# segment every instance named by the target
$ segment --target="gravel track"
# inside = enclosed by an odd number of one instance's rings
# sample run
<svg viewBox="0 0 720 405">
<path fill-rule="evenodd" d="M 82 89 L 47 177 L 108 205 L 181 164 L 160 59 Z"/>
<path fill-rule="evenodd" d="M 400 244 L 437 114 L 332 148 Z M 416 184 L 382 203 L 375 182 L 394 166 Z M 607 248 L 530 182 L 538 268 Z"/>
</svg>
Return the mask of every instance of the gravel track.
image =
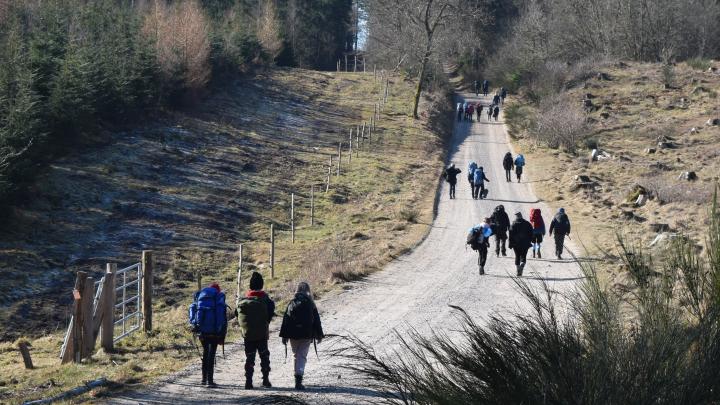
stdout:
<svg viewBox="0 0 720 405">
<path fill-rule="evenodd" d="M 504 123 L 488 122 L 484 113 L 481 123 L 456 122 L 449 159 L 464 172 L 458 176 L 457 198 L 449 201 L 447 185 L 443 183 L 437 216 L 427 237 L 415 250 L 391 263 L 387 268 L 360 282 L 350 284 L 347 290 L 329 295 L 318 302 L 325 332 L 340 335 L 355 335 L 381 352 L 398 347 L 393 330 L 401 331 L 413 328 L 424 334 L 432 333 L 440 325 L 446 328 L 458 319 L 449 305 L 462 306 L 474 319 L 485 320 L 491 313 L 521 310 L 525 304 L 515 284 L 513 256 L 495 258 L 494 252 L 489 255 L 485 276 L 478 276 L 477 255 L 465 247 L 465 236 L 469 228 L 491 214 L 496 205 L 503 204 L 512 220 L 514 211 L 521 210 L 527 220 L 530 208 L 541 208 L 548 227 L 554 211 L 534 195 L 530 184 L 543 179 L 524 178 L 522 183 L 506 183 L 501 165 L 502 157 L 510 148 Z M 229 347 L 227 359 L 217 360 L 216 381 L 221 387 L 213 390 L 199 386 L 199 370 L 196 366 L 170 377 L 164 381 L 139 391 L 123 393 L 107 401 L 114 404 L 251 403 L 269 395 L 293 396 L 311 403 L 352 404 L 377 399 L 377 393 L 363 387 L 364 383 L 341 367 L 342 360 L 330 357 L 328 350 L 333 346 L 331 340 L 319 346 L 319 361 L 312 352 L 306 370 L 305 382 L 309 390 L 299 395 L 293 389 L 292 357 L 283 363 L 284 349 L 277 335 L 279 323 L 275 321 L 271 334 L 271 379 L 276 388 L 247 391 L 243 389 L 243 354 L 240 345 Z M 539 260 L 529 259 L 524 278 L 531 284 L 540 287 L 543 282 L 560 293 L 573 291 L 582 276 L 579 266 L 573 261 Z M 466 177 L 466 169 L 470 159 L 485 167 L 490 192 L 487 200 L 472 200 Z M 543 257 L 553 257 L 554 242 L 549 238 L 542 247 Z M 579 251 L 570 240 L 566 247 L 573 252 Z M 259 385 L 259 363 L 256 367 L 255 386 Z M 475 100 L 472 96 L 465 94 L 457 97 Z"/>
</svg>

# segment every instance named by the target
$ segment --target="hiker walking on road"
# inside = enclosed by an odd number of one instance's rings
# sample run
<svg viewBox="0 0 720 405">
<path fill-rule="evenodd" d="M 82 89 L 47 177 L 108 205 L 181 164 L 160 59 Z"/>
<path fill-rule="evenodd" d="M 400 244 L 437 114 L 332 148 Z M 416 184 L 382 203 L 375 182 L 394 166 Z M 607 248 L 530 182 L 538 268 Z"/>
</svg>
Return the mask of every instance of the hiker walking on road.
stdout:
<svg viewBox="0 0 720 405">
<path fill-rule="evenodd" d="M 481 114 L 484 108 L 482 104 L 478 102 L 476 105 L 476 109 L 477 121 L 480 122 L 481 118 Z"/>
<path fill-rule="evenodd" d="M 484 267 L 486 263 L 489 244 L 489 239 L 493 232 L 490 218 L 485 218 L 484 222 L 471 228 L 467 237 L 466 243 L 470 245 L 472 249 L 478 252 L 478 257 L 479 275 L 485 275 Z"/>
<path fill-rule="evenodd" d="M 478 166 L 473 160 L 468 166 L 468 176 L 467 176 L 471 191 L 472 197 L 475 198 L 474 183 L 474 173 Z"/>
<path fill-rule="evenodd" d="M 268 388 L 273 387 L 269 381 L 270 363 L 270 353 L 268 348 L 269 330 L 269 325 L 275 311 L 275 304 L 263 289 L 264 281 L 260 273 L 253 271 L 249 283 L 250 289 L 238 304 L 238 320 L 243 334 L 246 358 L 245 367 L 245 374 L 246 378 L 245 389 L 254 389 L 252 382 L 254 371 L 256 353 L 259 355 L 262 375 L 262 386 Z"/>
<path fill-rule="evenodd" d="M 490 219 L 493 226 L 493 234 L 495 235 L 496 249 L 496 256 L 499 257 L 501 253 L 506 257 L 506 241 L 508 237 L 507 233 L 510 227 L 510 221 L 503 205 L 498 205 L 495 209 Z"/>
<path fill-rule="evenodd" d="M 476 96 L 476 97 L 479 96 L 480 88 L 480 84 L 478 80 L 475 80 L 473 83 L 474 88 Z"/>
<path fill-rule="evenodd" d="M 288 305 L 284 314 L 282 324 L 280 330 L 280 335 L 283 345 L 287 345 L 289 341 L 294 358 L 294 364 L 295 390 L 304 390 L 305 386 L 302 383 L 307 357 L 311 344 L 319 344 L 324 337 L 323 331 L 319 314 L 316 306 L 313 300 L 309 284 L 305 282 L 300 282 L 297 287 L 295 295 Z"/>
<path fill-rule="evenodd" d="M 533 258 L 541 258 L 541 245 L 543 241 L 543 237 L 546 232 L 545 224 L 541 214 L 541 210 L 538 208 L 534 208 L 530 210 L 530 222 L 533 228 L 533 236 L 532 240 L 533 254 Z"/>
<path fill-rule="evenodd" d="M 459 123 L 462 119 L 464 112 L 462 103 L 457 103 L 457 120 Z"/>
<path fill-rule="evenodd" d="M 492 104 L 494 105 L 492 106 L 498 106 L 500 103 L 500 96 L 499 92 L 496 92 L 493 98 Z"/>
<path fill-rule="evenodd" d="M 507 152 L 504 157 L 502 165 L 506 175 L 506 180 L 507 182 L 511 182 L 511 173 L 514 167 L 514 164 L 511 152 Z"/>
<path fill-rule="evenodd" d="M 471 103 L 469 103 L 468 106 L 468 120 L 471 122 L 473 122 L 474 109 L 474 105 Z"/>
<path fill-rule="evenodd" d="M 443 177 L 449 184 L 449 189 L 450 199 L 455 199 L 455 195 L 457 179 L 457 175 L 462 171 L 454 166 L 456 164 L 450 164 L 450 166 L 443 171 Z"/>
<path fill-rule="evenodd" d="M 523 172 L 523 168 L 525 164 L 525 159 L 523 155 L 519 154 L 515 159 L 514 163 L 516 172 L 517 180 L 518 184 L 521 181 L 521 177 Z"/>
<path fill-rule="evenodd" d="M 482 88 L 484 96 L 487 96 L 489 92 L 489 88 L 490 84 L 488 80 L 486 79 L 483 81 Z"/>
<path fill-rule="evenodd" d="M 557 259 L 561 260 L 564 247 L 564 240 L 565 236 L 569 236 L 571 229 L 571 225 L 568 217 L 565 212 L 564 208 L 560 208 L 551 222 L 549 229 L 549 235 L 553 237 L 553 232 L 555 232 L 554 238 L 555 242 L 555 251 Z"/>
<path fill-rule="evenodd" d="M 494 109 L 492 105 L 489 105 L 487 111 L 487 120 L 489 121 L 491 120 Z"/>
<path fill-rule="evenodd" d="M 207 287 L 195 293 L 194 300 L 189 309 L 190 319 L 190 323 L 194 333 L 197 333 L 202 346 L 202 377 L 201 384 L 206 385 L 210 388 L 214 388 L 218 386 L 214 381 L 214 367 L 218 344 L 224 344 L 228 323 L 226 309 L 228 308 L 225 302 L 225 294 L 222 292 L 218 283 L 212 283 Z"/>
<path fill-rule="evenodd" d="M 476 199 L 478 198 L 481 199 L 485 198 L 486 194 L 484 183 L 486 181 L 490 182 L 485 175 L 483 167 L 478 167 L 473 174 L 473 198 Z"/>
<path fill-rule="evenodd" d="M 509 248 L 513 250 L 515 254 L 515 262 L 517 274 L 518 277 L 522 276 L 524 268 L 526 264 L 527 257 L 527 253 L 531 246 L 531 242 L 533 235 L 533 229 L 531 223 L 522 218 L 522 212 L 516 212 L 516 218 L 510 227 L 509 236 Z"/>
<path fill-rule="evenodd" d="M 507 96 L 507 89 L 503 87 L 501 87 L 500 94 L 500 98 L 501 104 L 505 105 L 504 104 L 505 99 Z"/>
<path fill-rule="evenodd" d="M 493 110 L 493 117 L 496 122 L 498 121 L 499 111 L 499 106 L 496 105 Z"/>
</svg>

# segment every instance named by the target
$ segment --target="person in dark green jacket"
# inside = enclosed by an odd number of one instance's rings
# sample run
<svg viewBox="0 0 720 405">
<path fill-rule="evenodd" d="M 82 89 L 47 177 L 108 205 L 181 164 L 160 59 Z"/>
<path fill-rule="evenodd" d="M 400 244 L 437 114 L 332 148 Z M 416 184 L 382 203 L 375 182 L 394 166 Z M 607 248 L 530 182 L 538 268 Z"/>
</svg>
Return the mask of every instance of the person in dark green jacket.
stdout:
<svg viewBox="0 0 720 405">
<path fill-rule="evenodd" d="M 295 386 L 296 390 L 304 390 L 305 388 L 302 383 L 307 357 L 310 347 L 313 342 L 319 343 L 324 337 L 323 331 L 319 314 L 316 306 L 312 298 L 309 284 L 305 282 L 300 282 L 298 286 L 293 300 L 289 303 L 284 315 L 280 331 L 280 336 L 284 345 L 290 342 L 291 347 L 294 357 L 294 364 Z"/>
<path fill-rule="evenodd" d="M 269 381 L 270 363 L 270 353 L 268 348 L 269 332 L 269 325 L 275 311 L 275 304 L 263 289 L 264 281 L 260 273 L 253 271 L 249 283 L 250 289 L 238 304 L 238 321 L 243 333 L 246 358 L 245 366 L 246 380 L 245 389 L 254 389 L 252 382 L 256 353 L 260 356 L 261 371 L 263 376 L 262 385 L 267 388 L 273 387 Z"/>
</svg>

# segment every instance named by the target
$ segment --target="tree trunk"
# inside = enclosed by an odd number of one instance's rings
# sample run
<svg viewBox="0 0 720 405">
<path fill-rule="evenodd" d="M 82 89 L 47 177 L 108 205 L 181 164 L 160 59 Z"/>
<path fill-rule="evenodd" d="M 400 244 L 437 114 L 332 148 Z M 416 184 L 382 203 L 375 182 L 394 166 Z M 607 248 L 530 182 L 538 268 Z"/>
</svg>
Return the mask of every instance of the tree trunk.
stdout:
<svg viewBox="0 0 720 405">
<path fill-rule="evenodd" d="M 430 54 L 429 51 L 424 54 L 418 81 L 414 98 L 413 115 L 414 118 L 417 119 L 419 118 L 418 112 L 420 96 L 423 89 L 424 83 L 425 74 L 427 65 L 429 61 Z"/>
</svg>

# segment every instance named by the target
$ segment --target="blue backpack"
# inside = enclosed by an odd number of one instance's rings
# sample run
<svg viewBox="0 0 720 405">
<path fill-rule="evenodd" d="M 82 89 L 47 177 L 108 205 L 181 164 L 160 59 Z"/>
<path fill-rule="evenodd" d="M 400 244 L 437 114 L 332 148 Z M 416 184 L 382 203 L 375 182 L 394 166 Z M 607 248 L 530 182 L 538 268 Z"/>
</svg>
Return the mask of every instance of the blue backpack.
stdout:
<svg viewBox="0 0 720 405">
<path fill-rule="evenodd" d="M 525 160 L 523 156 L 524 155 L 518 155 L 515 160 L 515 166 L 523 167 L 525 164 Z"/>
<path fill-rule="evenodd" d="M 227 330 L 226 306 L 224 293 L 218 291 L 214 288 L 208 287 L 196 293 L 194 302 L 189 306 L 189 322 L 192 326 L 195 332 L 205 335 L 211 335 L 224 336 Z"/>
</svg>

